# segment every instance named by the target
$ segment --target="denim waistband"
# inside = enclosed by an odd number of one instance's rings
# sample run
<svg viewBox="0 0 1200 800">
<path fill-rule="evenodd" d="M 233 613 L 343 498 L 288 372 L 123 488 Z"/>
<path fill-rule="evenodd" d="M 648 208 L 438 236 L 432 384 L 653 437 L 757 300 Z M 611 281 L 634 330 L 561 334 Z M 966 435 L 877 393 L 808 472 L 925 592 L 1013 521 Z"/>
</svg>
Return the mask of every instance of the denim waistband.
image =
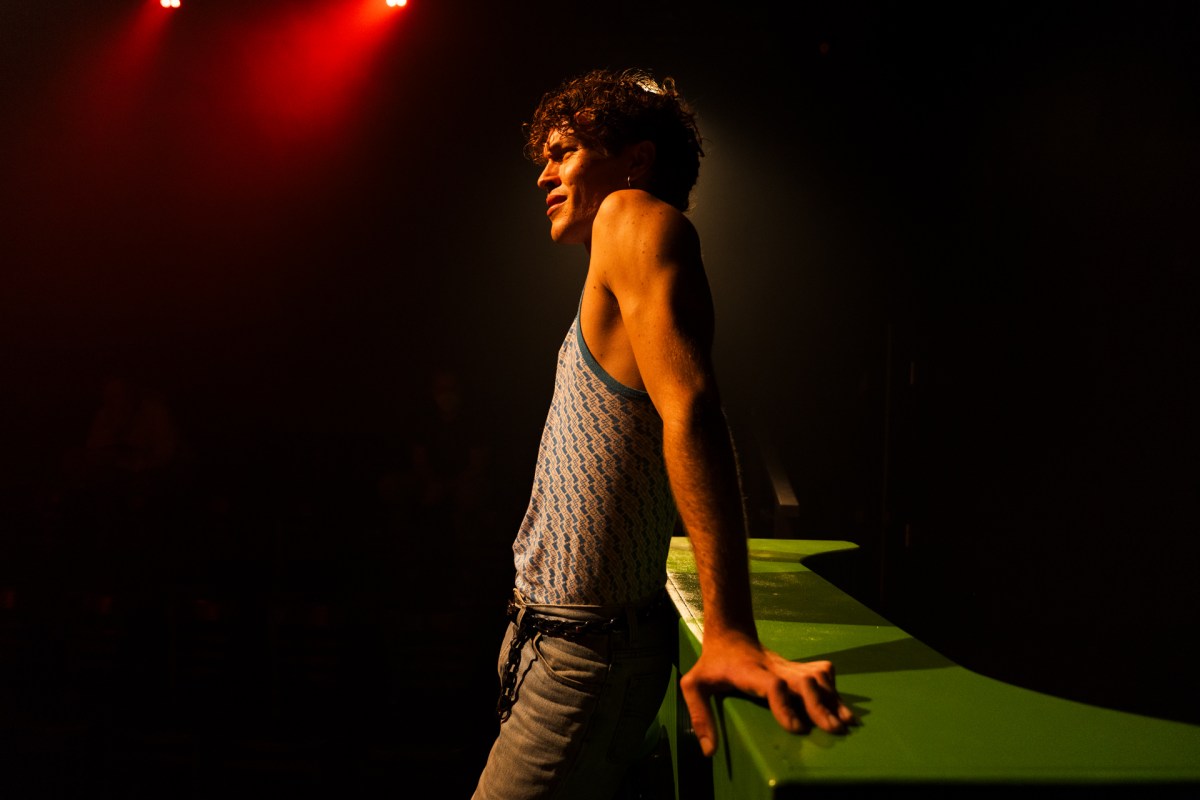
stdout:
<svg viewBox="0 0 1200 800">
<path fill-rule="evenodd" d="M 639 621 L 647 619 L 669 602 L 665 587 L 653 595 L 635 604 L 625 605 L 566 605 L 529 603 L 518 590 L 514 589 L 508 605 L 508 618 L 519 623 L 521 619 L 537 620 L 541 623 L 550 622 L 550 626 L 539 624 L 535 627 L 549 629 L 538 632 L 546 633 L 555 629 L 554 623 L 562 623 L 563 630 L 574 630 L 580 633 L 603 633 L 629 629 Z"/>
</svg>

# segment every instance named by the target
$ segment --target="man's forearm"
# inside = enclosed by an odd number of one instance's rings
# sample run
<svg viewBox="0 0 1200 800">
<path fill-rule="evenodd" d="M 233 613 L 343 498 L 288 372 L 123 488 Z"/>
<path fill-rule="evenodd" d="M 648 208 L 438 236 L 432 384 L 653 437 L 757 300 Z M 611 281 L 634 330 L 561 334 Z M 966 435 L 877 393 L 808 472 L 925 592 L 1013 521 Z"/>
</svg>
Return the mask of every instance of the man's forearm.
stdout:
<svg viewBox="0 0 1200 800">
<path fill-rule="evenodd" d="M 736 633 L 757 639 L 750 594 L 744 508 L 736 456 L 725 417 L 717 402 L 704 403 L 675 423 L 664 425 L 664 453 L 672 488 L 682 521 L 693 547 L 704 605 L 705 630 L 717 636 Z"/>
</svg>

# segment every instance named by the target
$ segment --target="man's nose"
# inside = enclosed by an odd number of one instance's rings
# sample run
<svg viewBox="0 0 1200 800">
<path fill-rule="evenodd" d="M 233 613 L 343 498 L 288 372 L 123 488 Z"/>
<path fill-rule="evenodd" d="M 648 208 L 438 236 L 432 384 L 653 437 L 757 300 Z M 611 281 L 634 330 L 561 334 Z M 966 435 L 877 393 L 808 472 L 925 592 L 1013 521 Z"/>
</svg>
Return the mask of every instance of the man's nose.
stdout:
<svg viewBox="0 0 1200 800">
<path fill-rule="evenodd" d="M 558 185 L 557 169 L 553 162 L 547 162 L 537 180 L 537 186 L 542 189 L 548 191 Z"/>
</svg>

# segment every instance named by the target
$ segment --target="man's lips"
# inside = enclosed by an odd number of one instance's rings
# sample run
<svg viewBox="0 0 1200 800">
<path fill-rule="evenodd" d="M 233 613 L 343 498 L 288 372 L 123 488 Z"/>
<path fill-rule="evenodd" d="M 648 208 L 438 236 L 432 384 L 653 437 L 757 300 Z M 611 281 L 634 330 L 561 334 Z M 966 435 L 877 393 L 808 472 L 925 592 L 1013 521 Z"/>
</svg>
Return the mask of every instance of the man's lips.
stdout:
<svg viewBox="0 0 1200 800">
<path fill-rule="evenodd" d="M 549 217 L 556 208 L 565 202 L 565 197 L 554 195 L 548 195 L 546 199 L 547 209 L 546 213 Z"/>
</svg>

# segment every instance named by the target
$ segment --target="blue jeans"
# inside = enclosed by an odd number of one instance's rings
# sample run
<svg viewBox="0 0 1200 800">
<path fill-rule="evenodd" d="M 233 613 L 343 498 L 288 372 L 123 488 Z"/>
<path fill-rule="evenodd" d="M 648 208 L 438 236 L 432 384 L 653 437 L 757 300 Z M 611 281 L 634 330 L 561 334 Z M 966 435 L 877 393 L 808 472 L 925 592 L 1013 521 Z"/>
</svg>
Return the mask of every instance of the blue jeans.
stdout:
<svg viewBox="0 0 1200 800">
<path fill-rule="evenodd" d="M 668 685 L 677 648 L 677 618 L 670 602 L 663 603 L 645 619 L 632 618 L 626 631 L 566 638 L 535 633 L 522 647 L 515 702 L 493 745 L 472 800 L 610 800 L 618 790 L 629 766 L 643 753 L 647 732 L 655 719 Z M 612 611 L 575 606 L 532 606 L 539 612 L 569 619 L 602 619 Z M 502 679 L 517 621 L 509 624 L 498 662 Z"/>
</svg>

